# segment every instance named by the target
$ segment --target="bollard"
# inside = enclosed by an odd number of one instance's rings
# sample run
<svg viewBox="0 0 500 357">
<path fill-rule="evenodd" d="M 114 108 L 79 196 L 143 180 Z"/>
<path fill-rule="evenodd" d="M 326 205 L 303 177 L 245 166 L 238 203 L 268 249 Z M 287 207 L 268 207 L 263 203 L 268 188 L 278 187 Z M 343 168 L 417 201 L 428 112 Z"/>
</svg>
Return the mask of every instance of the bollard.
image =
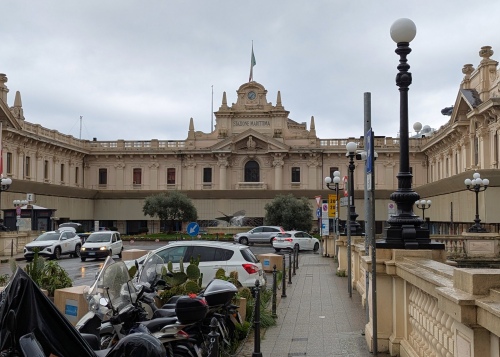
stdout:
<svg viewBox="0 0 500 357">
<path fill-rule="evenodd" d="M 11 257 L 13 257 L 14 247 L 14 240 L 12 240 L 11 243 Z"/>
<path fill-rule="evenodd" d="M 219 238 L 219 233 L 216 233 L 216 239 L 218 242 Z"/>
<path fill-rule="evenodd" d="M 286 294 L 286 258 L 284 254 L 283 256 L 282 273 L 282 293 L 281 297 L 287 297 Z"/>
<path fill-rule="evenodd" d="M 209 342 L 210 342 L 208 350 L 208 357 L 219 357 L 219 348 L 218 344 L 219 338 L 219 334 L 217 331 L 218 327 L 218 323 L 216 318 L 214 316 L 211 320 L 210 325 L 210 333 L 208 334 Z"/>
<path fill-rule="evenodd" d="M 296 270 L 300 269 L 299 268 L 298 263 L 299 252 L 299 249 L 297 249 L 296 252 L 296 258 L 294 260 L 296 266 Z"/>
<path fill-rule="evenodd" d="M 291 281 L 292 275 L 291 269 L 292 267 L 291 252 L 289 252 L 289 260 L 288 275 L 289 279 L 288 280 L 288 284 L 292 284 L 292 279 Z"/>
<path fill-rule="evenodd" d="M 272 277 L 273 275 L 272 292 L 272 316 L 273 318 L 277 318 L 276 310 L 277 308 L 277 268 L 275 264 L 273 267 Z"/>
<path fill-rule="evenodd" d="M 297 275 L 296 274 L 296 270 L 295 257 L 296 257 L 295 252 L 296 250 L 294 246 L 293 253 L 293 264 L 292 268 L 293 272 L 293 276 Z"/>
<path fill-rule="evenodd" d="M 260 283 L 258 278 L 255 283 L 254 292 L 255 292 L 254 315 L 254 352 L 252 353 L 252 357 L 262 357 L 262 353 L 260 351 Z"/>
</svg>

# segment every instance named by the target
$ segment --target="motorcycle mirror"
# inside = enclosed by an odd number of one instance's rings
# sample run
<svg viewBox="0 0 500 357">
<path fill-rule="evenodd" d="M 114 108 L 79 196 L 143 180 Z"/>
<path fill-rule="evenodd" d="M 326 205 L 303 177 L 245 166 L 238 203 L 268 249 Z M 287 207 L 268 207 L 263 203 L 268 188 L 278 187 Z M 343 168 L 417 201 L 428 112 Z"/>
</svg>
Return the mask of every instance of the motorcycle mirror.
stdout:
<svg viewBox="0 0 500 357">
<path fill-rule="evenodd" d="M 108 304 L 108 299 L 103 297 L 99 300 L 100 305 L 105 306 L 109 305 Z"/>
<path fill-rule="evenodd" d="M 167 282 L 161 279 L 159 279 L 155 284 L 155 286 L 164 286 L 168 285 L 165 283 Z"/>
</svg>

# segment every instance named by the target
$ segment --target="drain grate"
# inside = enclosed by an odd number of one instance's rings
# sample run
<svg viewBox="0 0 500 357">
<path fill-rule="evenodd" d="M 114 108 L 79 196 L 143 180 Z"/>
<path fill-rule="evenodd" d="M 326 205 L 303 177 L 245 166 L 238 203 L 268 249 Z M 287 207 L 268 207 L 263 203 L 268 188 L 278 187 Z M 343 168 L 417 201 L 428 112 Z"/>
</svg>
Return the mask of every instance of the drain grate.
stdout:
<svg viewBox="0 0 500 357">
<path fill-rule="evenodd" d="M 308 341 L 308 338 L 292 338 L 292 341 Z"/>
<path fill-rule="evenodd" d="M 288 357 L 299 356 L 305 356 L 306 354 L 306 352 L 295 352 L 293 353 L 288 353 Z"/>
</svg>

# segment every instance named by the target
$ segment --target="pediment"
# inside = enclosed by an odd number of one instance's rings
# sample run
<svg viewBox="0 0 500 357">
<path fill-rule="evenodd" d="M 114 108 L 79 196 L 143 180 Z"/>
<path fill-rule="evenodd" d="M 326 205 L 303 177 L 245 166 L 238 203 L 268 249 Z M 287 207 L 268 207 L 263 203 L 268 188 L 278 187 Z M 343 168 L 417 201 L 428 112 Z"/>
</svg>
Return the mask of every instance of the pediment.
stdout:
<svg viewBox="0 0 500 357">
<path fill-rule="evenodd" d="M 5 103 L 0 99 L 0 120 L 4 126 L 5 127 L 11 127 L 15 128 L 19 130 L 21 129 L 21 125 L 19 123 L 14 117 L 7 104 Z"/>
<path fill-rule="evenodd" d="M 480 102 L 479 96 L 475 90 L 469 90 L 461 89 L 458 94 L 457 97 L 450 120 L 451 123 L 468 120 L 466 114 L 476 107 Z"/>
<path fill-rule="evenodd" d="M 247 151 L 267 153 L 268 152 L 274 152 L 289 151 L 291 147 L 273 138 L 264 135 L 252 129 L 249 129 L 239 134 L 225 139 L 211 147 L 211 151 L 226 151 L 236 152 Z"/>
</svg>

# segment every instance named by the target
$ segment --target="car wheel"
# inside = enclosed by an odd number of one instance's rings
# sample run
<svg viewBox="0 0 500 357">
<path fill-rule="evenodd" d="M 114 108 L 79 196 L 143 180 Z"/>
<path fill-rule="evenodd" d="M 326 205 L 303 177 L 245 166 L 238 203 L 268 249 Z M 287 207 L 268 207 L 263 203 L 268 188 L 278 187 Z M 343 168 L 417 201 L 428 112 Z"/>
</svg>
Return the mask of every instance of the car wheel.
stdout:
<svg viewBox="0 0 500 357">
<path fill-rule="evenodd" d="M 118 256 L 121 260 L 122 256 L 123 248 L 122 248 L 119 253 Z"/>
<path fill-rule="evenodd" d="M 81 261 L 84 262 L 86 261 L 86 258 L 85 257 L 81 257 Z"/>
<path fill-rule="evenodd" d="M 245 237 L 243 237 L 239 239 L 239 243 L 244 245 L 248 245 L 248 239 Z"/>
<path fill-rule="evenodd" d="M 277 252 L 280 252 L 281 250 L 281 248 L 275 248 L 276 253 Z"/>
<path fill-rule="evenodd" d="M 315 243 L 313 250 L 315 251 L 315 252 L 319 250 L 319 243 Z"/>
<path fill-rule="evenodd" d="M 109 256 L 112 256 L 113 254 L 112 249 L 110 249 L 108 253 Z"/>
<path fill-rule="evenodd" d="M 56 247 L 54 251 L 54 258 L 57 260 L 59 260 L 61 256 L 61 249 L 60 247 Z"/>
<path fill-rule="evenodd" d="M 75 252 L 73 253 L 73 257 L 80 257 L 81 245 L 79 244 L 77 244 L 75 248 Z"/>
</svg>

